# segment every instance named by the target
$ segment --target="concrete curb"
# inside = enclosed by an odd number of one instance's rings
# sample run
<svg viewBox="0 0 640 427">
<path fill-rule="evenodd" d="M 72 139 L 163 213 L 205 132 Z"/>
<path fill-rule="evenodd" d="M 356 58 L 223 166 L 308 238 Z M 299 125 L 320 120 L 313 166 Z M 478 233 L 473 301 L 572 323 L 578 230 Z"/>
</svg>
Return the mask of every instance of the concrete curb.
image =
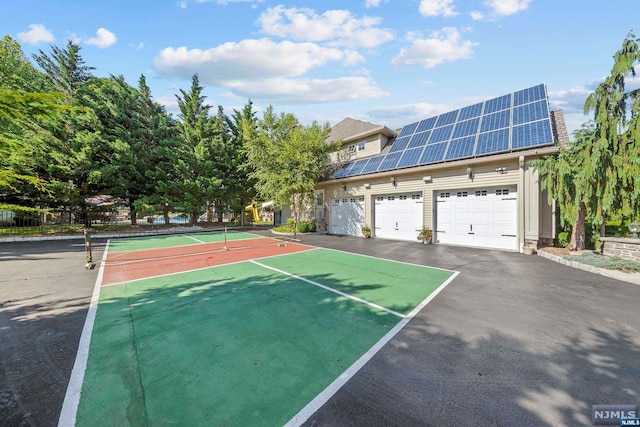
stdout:
<svg viewBox="0 0 640 427">
<path fill-rule="evenodd" d="M 615 279 L 638 285 L 640 285 L 640 273 L 627 273 L 616 270 L 610 270 L 580 263 L 575 261 L 567 260 L 562 257 L 548 253 L 544 251 L 538 251 L 537 254 L 542 257 L 561 264 L 574 268 Z"/>
</svg>

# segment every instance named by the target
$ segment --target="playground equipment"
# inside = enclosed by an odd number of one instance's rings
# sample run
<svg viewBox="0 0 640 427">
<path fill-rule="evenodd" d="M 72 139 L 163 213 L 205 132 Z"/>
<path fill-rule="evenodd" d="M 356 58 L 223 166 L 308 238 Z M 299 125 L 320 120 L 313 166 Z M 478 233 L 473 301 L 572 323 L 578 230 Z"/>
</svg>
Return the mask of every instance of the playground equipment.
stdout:
<svg viewBox="0 0 640 427">
<path fill-rule="evenodd" d="M 246 207 L 245 206 L 245 211 L 249 211 L 251 213 L 253 222 L 256 222 L 260 220 L 257 207 L 256 206 L 257 204 L 254 200 L 254 202 Z"/>
</svg>

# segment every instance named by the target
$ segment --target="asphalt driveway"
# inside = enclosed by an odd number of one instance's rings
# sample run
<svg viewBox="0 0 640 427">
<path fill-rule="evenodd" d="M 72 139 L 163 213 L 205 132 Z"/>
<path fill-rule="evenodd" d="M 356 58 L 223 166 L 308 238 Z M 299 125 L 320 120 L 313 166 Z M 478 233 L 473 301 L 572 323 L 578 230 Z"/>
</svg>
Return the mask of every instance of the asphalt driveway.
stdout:
<svg viewBox="0 0 640 427">
<path fill-rule="evenodd" d="M 640 404 L 640 317 L 638 310 L 640 287 L 564 266 L 539 257 L 505 252 L 371 239 L 314 235 L 302 236 L 303 243 L 402 261 L 457 270 L 461 273 L 351 380 L 306 422 L 307 426 L 511 425 L 591 425 L 590 413 L 592 404 Z M 97 272 L 84 270 L 83 242 L 0 243 L 0 426 L 56 426 Z"/>
</svg>

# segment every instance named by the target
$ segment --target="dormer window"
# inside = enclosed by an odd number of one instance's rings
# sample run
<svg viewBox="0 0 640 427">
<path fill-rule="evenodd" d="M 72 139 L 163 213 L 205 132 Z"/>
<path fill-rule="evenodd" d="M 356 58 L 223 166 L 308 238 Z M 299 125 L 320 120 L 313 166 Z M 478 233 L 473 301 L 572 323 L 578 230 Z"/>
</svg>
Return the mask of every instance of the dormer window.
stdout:
<svg viewBox="0 0 640 427">
<path fill-rule="evenodd" d="M 347 147 L 347 153 L 350 154 L 354 154 L 356 151 L 356 144 L 352 144 Z"/>
<path fill-rule="evenodd" d="M 362 151 L 365 150 L 365 141 L 362 141 L 357 144 L 357 149 L 358 151 Z"/>
</svg>

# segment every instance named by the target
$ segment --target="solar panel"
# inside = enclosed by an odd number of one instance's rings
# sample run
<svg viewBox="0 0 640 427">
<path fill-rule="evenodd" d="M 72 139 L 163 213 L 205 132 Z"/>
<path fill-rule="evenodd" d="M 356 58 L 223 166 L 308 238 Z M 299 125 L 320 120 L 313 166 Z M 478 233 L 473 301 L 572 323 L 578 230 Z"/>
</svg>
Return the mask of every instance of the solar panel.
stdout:
<svg viewBox="0 0 640 427">
<path fill-rule="evenodd" d="M 494 112 L 499 111 L 510 108 L 511 104 L 511 95 L 505 95 L 500 97 L 489 100 L 485 102 L 484 114 L 488 114 Z"/>
<path fill-rule="evenodd" d="M 432 131 L 431 137 L 429 140 L 429 144 L 431 144 L 443 141 L 450 139 L 453 128 L 453 125 L 448 125 L 448 126 L 437 128 Z"/>
<path fill-rule="evenodd" d="M 422 122 L 419 122 L 418 126 L 415 132 L 417 133 L 432 129 L 435 125 L 437 119 L 437 115 L 436 117 L 432 117 L 421 121 Z"/>
<path fill-rule="evenodd" d="M 388 153 L 378 169 L 378 171 L 381 171 L 393 169 L 397 166 L 396 165 L 402 154 L 401 152 L 397 152 L 393 153 Z"/>
<path fill-rule="evenodd" d="M 546 101 L 536 101 L 538 102 L 531 103 L 517 107 L 513 108 L 513 124 L 518 125 L 524 123 L 531 122 L 543 119 L 548 117 L 549 112 L 547 106 Z"/>
<path fill-rule="evenodd" d="M 501 130 L 480 134 L 478 140 L 475 155 L 491 154 L 506 151 L 509 149 L 509 129 L 507 128 Z"/>
<path fill-rule="evenodd" d="M 349 169 L 353 166 L 353 162 L 348 162 L 341 166 L 341 168 L 334 174 L 334 178 L 339 178 L 347 176 L 347 173 Z"/>
<path fill-rule="evenodd" d="M 482 111 L 483 104 L 479 103 L 471 106 L 465 107 L 460 110 L 460 114 L 458 118 L 459 121 L 467 120 L 468 119 L 477 117 L 481 115 Z"/>
<path fill-rule="evenodd" d="M 476 136 L 475 135 L 449 141 L 450 142 L 445 155 L 445 160 L 451 160 L 471 157 L 473 155 L 475 147 Z"/>
<path fill-rule="evenodd" d="M 437 143 L 439 144 L 427 145 L 425 148 L 420 159 L 420 164 L 426 164 L 435 163 L 443 161 L 447 143 Z"/>
<path fill-rule="evenodd" d="M 390 150 L 388 151 L 392 152 L 401 151 L 405 149 L 410 140 L 411 136 L 409 134 L 408 136 L 398 137 L 393 144 Z"/>
<path fill-rule="evenodd" d="M 553 140 L 551 128 L 549 119 L 536 122 L 523 124 L 523 125 L 513 127 L 512 145 L 512 149 L 516 149 L 543 145 L 547 145 L 553 143 Z"/>
<path fill-rule="evenodd" d="M 367 158 L 363 159 L 357 160 L 348 172 L 348 176 L 351 176 L 360 174 L 366 165 L 370 158 Z"/>
<path fill-rule="evenodd" d="M 380 165 L 384 159 L 385 155 L 378 155 L 380 156 L 371 157 L 368 162 L 366 166 L 362 169 L 361 174 L 370 173 L 377 171 Z"/>
<path fill-rule="evenodd" d="M 435 127 L 438 127 L 450 124 L 455 122 L 458 114 L 459 110 L 458 110 L 450 112 L 439 115 Z"/>
<path fill-rule="evenodd" d="M 419 148 L 417 148 L 406 150 L 402 156 L 396 167 L 398 168 L 414 166 L 418 164 L 421 155 L 423 150 L 423 146 Z"/>
<path fill-rule="evenodd" d="M 392 144 L 388 154 L 382 154 L 346 163 L 335 173 L 334 178 L 339 178 L 356 175 L 467 158 L 553 144 L 549 107 L 545 85 L 535 86 L 439 115 L 406 125 Z"/>
<path fill-rule="evenodd" d="M 478 118 L 473 119 L 462 122 L 457 122 L 452 138 L 458 138 L 478 133 L 478 127 L 480 119 Z"/>
<path fill-rule="evenodd" d="M 543 84 L 542 84 L 515 92 L 514 93 L 514 106 L 518 106 L 524 104 L 536 101 L 546 99 L 546 94 L 545 89 Z"/>
<path fill-rule="evenodd" d="M 418 124 L 418 122 L 413 123 L 408 125 L 405 125 L 401 130 L 400 135 L 399 133 L 398 138 L 409 135 L 413 134 Z"/>
<path fill-rule="evenodd" d="M 409 149 L 411 148 L 422 147 L 426 144 L 428 139 L 431 132 L 427 131 L 428 132 L 417 133 L 412 136 L 411 140 L 406 148 Z"/>
<path fill-rule="evenodd" d="M 507 110 L 496 113 L 482 116 L 482 123 L 480 128 L 480 132 L 485 132 L 505 128 L 509 126 L 510 116 L 510 110 Z"/>
</svg>

